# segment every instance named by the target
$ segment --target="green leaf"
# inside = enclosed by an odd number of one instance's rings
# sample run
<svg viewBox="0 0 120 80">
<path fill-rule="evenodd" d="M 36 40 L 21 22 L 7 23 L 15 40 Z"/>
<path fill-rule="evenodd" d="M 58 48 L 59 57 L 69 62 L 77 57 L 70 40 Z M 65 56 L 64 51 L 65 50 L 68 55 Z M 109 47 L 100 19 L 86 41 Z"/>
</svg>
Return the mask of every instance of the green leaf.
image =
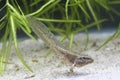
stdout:
<svg viewBox="0 0 120 80">
<path fill-rule="evenodd" d="M 6 69 L 10 56 L 11 49 L 12 43 L 12 34 L 11 32 L 9 38 L 8 42 L 9 42 L 7 47 L 6 45 L 6 53 L 4 53 L 5 57 L 4 56 L 4 61 L 6 64 L 4 66 L 4 71 Z"/>
<path fill-rule="evenodd" d="M 2 30 L 4 28 L 5 24 L 5 22 L 2 22 L 0 25 L 0 30 Z"/>
<path fill-rule="evenodd" d="M 113 39 L 118 37 L 119 35 L 120 37 L 120 30 L 119 32 L 120 28 L 120 23 L 119 26 L 115 33 L 106 40 L 100 47 L 95 50 L 99 50 L 100 49 Z"/>
<path fill-rule="evenodd" d="M 75 33 L 82 31 L 84 31 L 88 29 L 89 28 L 93 27 L 97 24 L 99 23 L 99 24 L 103 22 L 107 21 L 107 19 L 101 19 L 103 20 L 99 20 L 98 23 L 94 22 L 87 25 L 81 28 L 77 28 L 74 32 Z"/>
<path fill-rule="evenodd" d="M 56 0 L 51 0 L 49 1 L 36 11 L 26 16 L 32 16 L 37 14 L 41 12 L 42 10 L 55 1 Z"/>
<path fill-rule="evenodd" d="M 86 0 L 87 5 L 94 19 L 97 24 L 98 31 L 99 29 L 100 31 L 100 25 L 99 25 L 97 17 L 91 5 L 90 0 Z"/>
<path fill-rule="evenodd" d="M 49 19 L 37 18 L 37 20 L 49 22 L 61 22 L 72 23 L 70 22 L 77 23 L 82 21 L 80 20 L 65 20 L 53 19 Z"/>
<path fill-rule="evenodd" d="M 69 0 L 67 0 L 65 6 L 65 10 L 66 18 L 68 21 L 68 6 Z"/>
<path fill-rule="evenodd" d="M 16 51 L 17 55 L 26 68 L 32 72 L 34 71 L 28 66 L 28 65 L 25 61 L 23 57 L 23 56 L 18 48 L 19 47 L 16 47 Z"/>
<path fill-rule="evenodd" d="M 0 56 L 0 74 L 2 74 L 3 70 L 3 56 Z"/>
<path fill-rule="evenodd" d="M 70 48 L 71 50 L 72 46 L 74 39 L 74 35 L 75 34 L 71 33 L 70 38 L 69 48 Z"/>
</svg>

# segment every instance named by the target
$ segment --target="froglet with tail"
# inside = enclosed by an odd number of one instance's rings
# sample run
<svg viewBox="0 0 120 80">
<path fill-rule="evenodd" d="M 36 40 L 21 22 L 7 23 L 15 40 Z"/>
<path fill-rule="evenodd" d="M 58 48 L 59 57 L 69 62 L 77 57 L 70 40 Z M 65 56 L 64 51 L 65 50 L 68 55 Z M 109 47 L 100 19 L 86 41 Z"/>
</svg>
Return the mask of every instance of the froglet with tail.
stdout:
<svg viewBox="0 0 120 80">
<path fill-rule="evenodd" d="M 62 54 L 67 61 L 72 64 L 73 64 L 71 68 L 70 69 L 71 72 L 73 72 L 73 68 L 76 67 L 81 67 L 88 64 L 92 63 L 94 61 L 91 57 L 85 56 L 79 56 L 74 53 L 75 52 L 70 51 L 63 46 L 61 44 L 56 38 L 53 34 L 46 26 L 46 25 L 39 21 L 35 18 L 31 17 L 27 17 L 27 19 L 30 25 L 30 27 L 36 35 L 42 39 L 47 45 L 49 47 L 54 51 L 57 53 Z"/>
</svg>

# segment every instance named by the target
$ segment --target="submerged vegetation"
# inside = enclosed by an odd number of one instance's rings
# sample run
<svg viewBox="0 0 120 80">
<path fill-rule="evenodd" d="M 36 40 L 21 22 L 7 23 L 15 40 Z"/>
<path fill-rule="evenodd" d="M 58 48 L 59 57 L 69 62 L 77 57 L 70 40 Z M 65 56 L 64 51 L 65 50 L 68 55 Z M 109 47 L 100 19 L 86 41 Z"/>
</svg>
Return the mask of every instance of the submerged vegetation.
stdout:
<svg viewBox="0 0 120 80">
<path fill-rule="evenodd" d="M 30 1 L 24 0 L 0 0 L 0 40 L 2 43 L 2 47 L 0 51 L 0 73 L 2 73 L 2 71 L 6 69 L 6 65 L 8 62 L 10 55 L 11 50 L 11 46 L 14 45 L 16 50 L 16 53 L 19 58 L 24 65 L 31 71 L 33 70 L 28 66 L 23 57 L 18 47 L 17 32 L 19 30 L 21 30 L 31 38 L 35 40 L 35 39 L 31 34 L 31 30 L 28 23 L 26 19 L 27 16 L 33 16 L 37 18 L 39 20 L 45 23 L 50 29 L 52 31 L 62 36 L 60 40 L 62 41 L 68 38 L 70 39 L 69 48 L 71 48 L 74 41 L 74 35 L 79 32 L 84 31 L 86 34 L 87 40 L 86 38 L 86 43 L 85 48 L 87 48 L 87 45 L 89 41 L 89 34 L 88 29 L 92 27 L 97 27 L 97 30 L 100 31 L 101 29 L 100 25 L 101 26 L 103 22 L 107 22 L 111 21 L 112 22 L 116 21 L 116 17 L 120 17 L 120 10 L 118 10 L 120 7 L 120 1 L 118 0 L 28 0 Z M 119 30 L 120 26 L 119 22 L 117 22 L 115 23 L 119 26 L 115 33 L 100 47 L 98 49 L 105 45 L 107 43 L 114 38 L 117 38 L 120 34 Z M 4 63 L 2 62 L 6 62 L 6 64 Z"/>
</svg>

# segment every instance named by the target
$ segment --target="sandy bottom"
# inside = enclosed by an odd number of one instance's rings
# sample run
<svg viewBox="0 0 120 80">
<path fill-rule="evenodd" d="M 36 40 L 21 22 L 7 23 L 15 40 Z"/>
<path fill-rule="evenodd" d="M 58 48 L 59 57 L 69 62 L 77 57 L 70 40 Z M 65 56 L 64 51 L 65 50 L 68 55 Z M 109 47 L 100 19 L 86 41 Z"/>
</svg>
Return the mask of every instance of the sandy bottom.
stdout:
<svg viewBox="0 0 120 80">
<path fill-rule="evenodd" d="M 74 69 L 74 73 L 69 73 L 69 71 L 70 65 L 66 63 L 63 62 L 61 55 L 58 54 L 53 52 L 47 56 L 49 51 L 49 49 L 39 38 L 39 42 L 36 42 L 30 39 L 26 39 L 22 41 L 20 41 L 19 46 L 20 49 L 25 59 L 28 64 L 33 70 L 34 72 L 32 73 L 27 70 L 20 61 L 16 55 L 15 49 L 13 47 L 11 53 L 11 57 L 6 71 L 0 76 L 0 80 L 120 80 L 120 40 L 119 38 L 115 39 L 98 51 L 94 51 L 112 34 L 107 33 L 97 34 L 90 34 L 90 42 L 89 42 L 87 50 L 84 50 L 85 44 L 86 43 L 85 41 L 86 37 L 85 34 L 81 33 L 75 36 L 75 42 L 79 43 L 76 46 L 74 43 L 72 50 L 80 55 L 83 54 L 91 56 L 94 60 L 94 62 L 93 63 L 83 67 Z M 68 46 L 68 41 L 64 41 L 66 42 L 63 42 L 64 46 Z"/>
</svg>

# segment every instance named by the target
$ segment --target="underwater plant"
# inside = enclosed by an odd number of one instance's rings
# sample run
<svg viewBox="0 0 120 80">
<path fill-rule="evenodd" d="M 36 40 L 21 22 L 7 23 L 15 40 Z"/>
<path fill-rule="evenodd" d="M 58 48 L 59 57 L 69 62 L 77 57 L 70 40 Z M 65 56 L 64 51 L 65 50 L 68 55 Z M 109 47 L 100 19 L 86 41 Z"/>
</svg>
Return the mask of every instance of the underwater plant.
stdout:
<svg viewBox="0 0 120 80">
<path fill-rule="evenodd" d="M 92 27 L 96 27 L 99 32 L 100 32 L 102 23 L 111 20 L 111 21 L 115 21 L 116 17 L 120 17 L 120 11 L 119 11 L 117 6 L 119 6 L 120 2 L 119 0 L 64 0 L 34 0 L 36 1 L 31 0 L 27 1 L 28 0 L 0 0 L 0 42 L 2 43 L 2 47 L 0 51 L 0 73 L 2 73 L 2 71 L 6 69 L 7 64 L 9 60 L 11 49 L 11 48 L 13 44 L 16 50 L 16 53 L 19 58 L 24 65 L 25 66 L 32 72 L 32 70 L 28 65 L 24 59 L 23 54 L 22 56 L 21 52 L 18 47 L 19 41 L 18 43 L 18 38 L 17 34 L 18 30 L 20 30 L 24 32 L 28 36 L 33 39 L 36 40 L 31 34 L 32 30 L 29 26 L 29 24 L 26 18 L 26 17 L 30 16 L 34 16 L 35 17 L 39 20 L 45 23 L 50 30 L 55 33 L 60 35 L 61 37 L 60 41 L 62 41 L 69 38 L 69 48 L 72 48 L 73 43 L 75 43 L 74 40 L 74 36 L 78 33 L 82 31 L 84 31 L 86 34 L 86 42 L 85 47 L 86 49 L 89 42 L 89 33 L 88 29 Z M 117 24 L 119 25 L 118 29 L 113 36 L 108 39 L 102 46 L 103 46 L 111 40 L 119 36 L 119 29 L 120 25 L 119 24 L 119 19 Z"/>
</svg>

